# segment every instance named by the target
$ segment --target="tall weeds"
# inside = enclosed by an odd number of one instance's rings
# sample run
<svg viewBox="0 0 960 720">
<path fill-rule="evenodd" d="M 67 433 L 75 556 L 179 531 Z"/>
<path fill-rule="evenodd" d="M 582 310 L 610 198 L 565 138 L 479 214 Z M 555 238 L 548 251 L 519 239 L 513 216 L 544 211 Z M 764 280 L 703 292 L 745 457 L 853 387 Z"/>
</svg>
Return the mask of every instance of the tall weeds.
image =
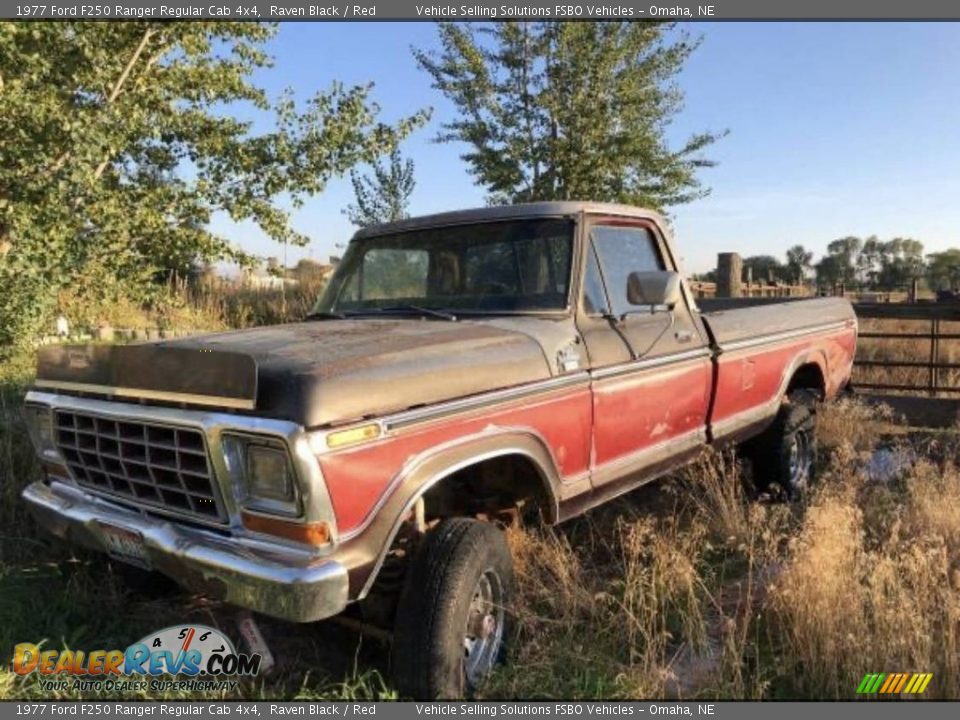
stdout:
<svg viewBox="0 0 960 720">
<path fill-rule="evenodd" d="M 670 507 L 655 506 L 648 490 L 566 529 L 513 532 L 512 542 L 519 561 L 518 638 L 514 670 L 498 674 L 490 697 L 628 697 L 851 698 L 864 674 L 878 672 L 933 672 L 925 698 L 960 698 L 960 474 L 955 464 L 955 446 L 940 444 L 940 452 L 930 454 L 930 444 L 900 440 L 915 461 L 878 480 L 865 470 L 890 414 L 846 400 L 821 412 L 822 450 L 820 481 L 802 506 L 756 501 L 745 487 L 740 466 L 732 456 L 710 452 L 658 492 L 675 500 Z"/>
</svg>

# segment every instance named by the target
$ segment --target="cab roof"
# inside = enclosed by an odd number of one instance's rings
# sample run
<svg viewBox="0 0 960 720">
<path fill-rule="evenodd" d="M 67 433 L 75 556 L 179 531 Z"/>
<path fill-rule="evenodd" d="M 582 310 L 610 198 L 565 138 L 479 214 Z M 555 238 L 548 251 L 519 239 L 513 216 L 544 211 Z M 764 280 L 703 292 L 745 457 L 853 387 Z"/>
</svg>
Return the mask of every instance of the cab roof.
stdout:
<svg viewBox="0 0 960 720">
<path fill-rule="evenodd" d="M 409 218 L 399 221 L 368 226 L 357 231 L 354 236 L 355 239 L 432 227 L 467 224 L 482 222 L 525 218 L 574 216 L 581 213 L 594 215 L 617 216 L 652 220 L 662 227 L 664 226 L 663 217 L 654 211 L 623 204 L 581 201 L 548 201 L 513 205 L 493 206 L 446 212 Z"/>
</svg>

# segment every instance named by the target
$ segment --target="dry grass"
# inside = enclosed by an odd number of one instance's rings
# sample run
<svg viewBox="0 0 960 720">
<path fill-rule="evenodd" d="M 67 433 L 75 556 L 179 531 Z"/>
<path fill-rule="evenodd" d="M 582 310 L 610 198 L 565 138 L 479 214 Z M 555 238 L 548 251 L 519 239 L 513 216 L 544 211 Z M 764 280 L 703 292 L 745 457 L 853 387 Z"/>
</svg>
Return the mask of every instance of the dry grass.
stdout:
<svg viewBox="0 0 960 720">
<path fill-rule="evenodd" d="M 83 293 L 63 292 L 58 300 L 59 311 L 66 316 L 75 330 L 88 332 L 104 324 L 119 329 L 175 329 L 182 332 L 210 331 L 294 322 L 303 319 L 311 310 L 325 287 L 325 279 L 307 275 L 300 283 L 284 288 L 262 289 L 217 279 L 192 284 L 176 283 L 156 291 L 156 296 L 150 303 L 137 303 L 123 296 L 92 300 Z"/>
<path fill-rule="evenodd" d="M 927 338 L 882 339 L 872 338 L 860 338 L 858 342 L 857 357 L 861 361 L 894 360 L 925 363 L 931 359 L 931 344 Z M 854 382 L 875 382 L 919 387 L 924 388 L 928 386 L 931 372 L 926 368 L 857 367 L 854 374 Z M 931 334 L 930 321 L 918 320 L 861 319 L 860 332 L 879 332 L 901 334 Z M 960 364 L 960 340 L 941 340 L 935 358 L 938 362 Z M 936 371 L 938 387 L 960 387 L 960 369 L 943 368 Z M 960 334 L 960 322 L 942 321 L 940 325 L 940 334 Z"/>
<path fill-rule="evenodd" d="M 221 282 L 201 284 L 184 292 L 185 304 L 195 308 L 203 315 L 226 327 L 239 328 L 292 322 L 303 319 L 315 305 L 325 286 L 325 280 L 318 278 L 309 278 L 293 286 L 282 289 L 258 289 Z"/>
<path fill-rule="evenodd" d="M 651 492 L 645 490 L 618 507 L 559 531 L 514 533 L 521 585 L 518 609 L 519 637 L 514 670 L 501 671 L 488 694 L 492 697 L 634 697 L 851 698 L 864 673 L 906 671 L 935 673 L 925 697 L 960 698 L 960 501 L 960 474 L 954 464 L 955 448 L 930 454 L 930 443 L 911 445 L 919 460 L 899 476 L 872 481 L 864 470 L 887 418 L 872 409 L 847 400 L 821 412 L 825 472 L 804 507 L 755 502 L 743 488 L 742 474 L 730 457 L 712 452 L 659 492 L 661 507 L 650 507 Z M 673 504 L 663 508 L 662 496 L 673 498 Z"/>
<path fill-rule="evenodd" d="M 960 557 L 960 510 L 946 504 L 960 492 L 960 474 L 950 460 L 937 464 L 922 459 L 909 473 L 886 484 L 869 483 L 857 469 L 855 457 L 845 448 L 837 453 L 829 482 L 808 509 L 798 537 L 792 542 L 787 564 L 773 594 L 772 613 L 783 633 L 784 648 L 798 670 L 797 691 L 830 697 L 844 697 L 867 671 L 933 671 L 936 685 L 929 690 L 935 697 L 958 698 L 960 691 L 957 645 L 960 631 L 960 601 L 957 568 Z"/>
</svg>

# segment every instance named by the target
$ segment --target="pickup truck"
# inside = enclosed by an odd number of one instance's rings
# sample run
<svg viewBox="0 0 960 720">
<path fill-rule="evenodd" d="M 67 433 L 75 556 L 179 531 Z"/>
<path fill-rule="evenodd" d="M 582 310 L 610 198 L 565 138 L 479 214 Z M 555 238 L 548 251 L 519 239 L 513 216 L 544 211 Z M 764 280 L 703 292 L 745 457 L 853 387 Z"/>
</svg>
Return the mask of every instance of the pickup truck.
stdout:
<svg viewBox="0 0 960 720">
<path fill-rule="evenodd" d="M 739 444 L 754 462 L 756 481 L 797 497 L 813 476 L 816 404 L 834 398 L 849 381 L 858 325 L 847 300 L 822 298 L 701 312 L 684 279 L 665 222 L 655 213 L 633 207 L 586 202 L 549 202 L 446 213 L 365 228 L 356 233 L 314 311 L 304 322 L 132 345 L 44 347 L 24 413 L 45 474 L 22 493 L 41 526 L 53 533 L 237 606 L 289 621 L 310 623 L 348 611 L 392 629 L 392 665 L 399 692 L 417 699 L 471 694 L 501 656 L 507 638 L 514 578 L 503 527 L 526 516 L 560 523 L 682 466 L 709 444 Z"/>
</svg>

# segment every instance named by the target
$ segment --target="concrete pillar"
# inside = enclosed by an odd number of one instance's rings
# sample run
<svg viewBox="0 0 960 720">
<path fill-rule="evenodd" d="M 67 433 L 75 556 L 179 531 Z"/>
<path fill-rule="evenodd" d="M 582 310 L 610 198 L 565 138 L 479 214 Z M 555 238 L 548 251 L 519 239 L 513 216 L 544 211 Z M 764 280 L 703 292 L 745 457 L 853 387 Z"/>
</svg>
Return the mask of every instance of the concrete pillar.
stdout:
<svg viewBox="0 0 960 720">
<path fill-rule="evenodd" d="M 742 297 L 742 274 L 743 268 L 742 259 L 738 253 L 731 252 L 718 254 L 717 271 L 717 288 L 716 293 L 717 297 Z"/>
</svg>

